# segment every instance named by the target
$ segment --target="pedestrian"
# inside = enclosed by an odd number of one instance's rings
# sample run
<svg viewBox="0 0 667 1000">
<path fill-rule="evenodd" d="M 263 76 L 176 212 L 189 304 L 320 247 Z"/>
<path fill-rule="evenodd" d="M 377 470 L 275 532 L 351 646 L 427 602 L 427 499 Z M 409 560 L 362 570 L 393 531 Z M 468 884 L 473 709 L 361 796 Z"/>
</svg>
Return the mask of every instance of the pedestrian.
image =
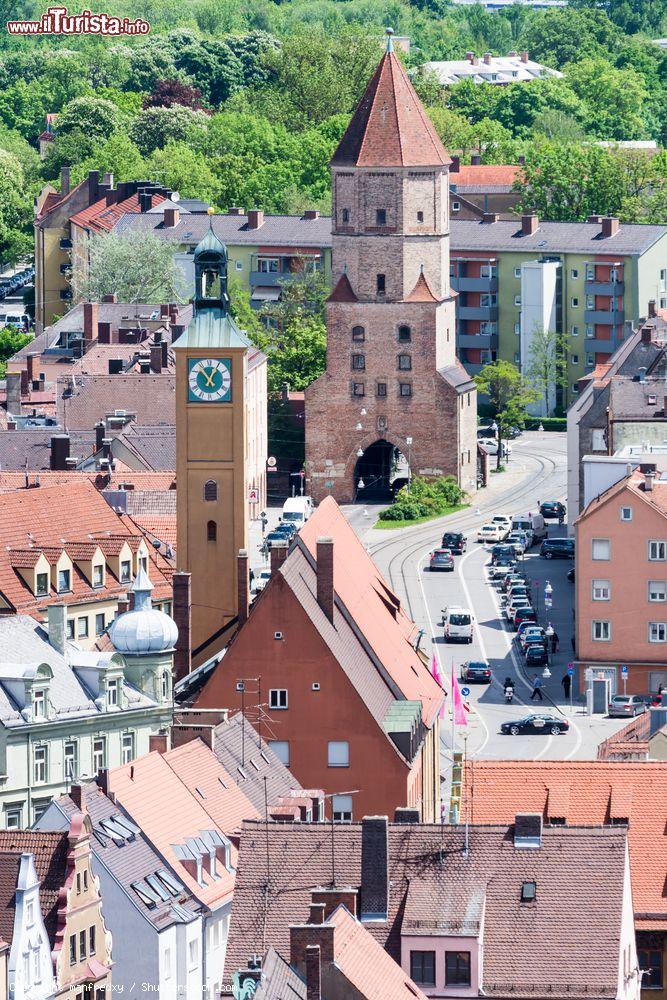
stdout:
<svg viewBox="0 0 667 1000">
<path fill-rule="evenodd" d="M 551 642 L 552 654 L 556 654 L 558 652 L 559 644 L 559 639 L 558 635 L 554 629 L 552 637 L 551 638 Z"/>
<path fill-rule="evenodd" d="M 565 700 L 567 701 L 569 699 L 571 686 L 571 677 L 567 672 L 563 677 L 561 681 L 564 691 Z"/>
<path fill-rule="evenodd" d="M 531 701 L 537 699 L 541 702 L 543 701 L 543 697 L 541 689 L 542 685 L 542 680 L 538 675 L 534 675 L 533 682 L 533 690 L 531 696 Z"/>
</svg>

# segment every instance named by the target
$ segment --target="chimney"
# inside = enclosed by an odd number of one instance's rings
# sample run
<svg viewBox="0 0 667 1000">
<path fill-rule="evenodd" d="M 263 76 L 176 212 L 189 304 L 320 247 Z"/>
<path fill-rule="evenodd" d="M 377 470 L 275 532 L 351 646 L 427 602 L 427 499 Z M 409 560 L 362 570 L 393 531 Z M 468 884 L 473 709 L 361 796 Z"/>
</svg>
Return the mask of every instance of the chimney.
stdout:
<svg viewBox="0 0 667 1000">
<path fill-rule="evenodd" d="M 482 218 L 482 224 L 496 224 L 499 220 L 499 214 L 495 213 L 485 212 Z"/>
<path fill-rule="evenodd" d="M 510 50 L 508 53 L 508 58 L 516 58 L 518 54 L 516 50 Z"/>
<path fill-rule="evenodd" d="M 109 772 L 109 768 L 102 768 L 100 770 L 95 778 L 97 784 L 103 793 L 113 801 L 115 801 L 115 798 L 110 789 Z"/>
<path fill-rule="evenodd" d="M 386 920 L 388 909 L 388 820 L 386 816 L 363 817 L 362 824 L 361 893 L 361 920 L 367 919 Z"/>
<path fill-rule="evenodd" d="M 124 614 L 130 610 L 130 601 L 129 596 L 126 594 L 118 597 L 117 602 L 116 618 L 120 617 L 120 615 Z"/>
<path fill-rule="evenodd" d="M 270 563 L 271 577 L 275 576 L 281 566 L 287 557 L 288 551 L 288 545 L 287 541 L 280 541 L 272 544 L 270 551 Z"/>
<path fill-rule="evenodd" d="M 470 51 L 466 52 L 465 57 L 466 61 L 472 63 L 474 58 L 474 52 Z"/>
<path fill-rule="evenodd" d="M 460 172 L 460 155 L 451 155 L 451 161 L 449 169 L 449 173 L 451 174 Z"/>
<path fill-rule="evenodd" d="M 325 920 L 325 914 L 326 904 L 323 902 L 319 902 L 311 901 L 308 923 L 312 925 L 323 924 Z"/>
<path fill-rule="evenodd" d="M 239 626 L 243 625 L 247 621 L 249 608 L 249 585 L 248 562 L 248 554 L 246 549 L 240 549 L 237 558 L 237 601 L 238 609 L 237 613 Z"/>
<path fill-rule="evenodd" d="M 520 54 L 520 58 L 521 62 L 526 63 L 529 61 L 529 55 L 528 51 L 522 51 Z"/>
<path fill-rule="evenodd" d="M 31 384 L 39 380 L 39 374 L 37 368 L 41 355 L 37 352 L 32 352 L 27 355 L 27 369 L 28 379 Z"/>
<path fill-rule="evenodd" d="M 655 332 L 655 327 L 647 324 L 641 327 L 641 342 L 645 344 L 651 343 L 653 341 Z"/>
<path fill-rule="evenodd" d="M 492 53 L 488 52 L 486 52 L 483 56 L 483 60 L 486 65 L 490 65 L 492 60 Z"/>
<path fill-rule="evenodd" d="M 172 344 L 176 342 L 183 334 L 185 331 L 185 324 L 170 323 L 171 333 L 171 340 Z"/>
<path fill-rule="evenodd" d="M 111 344 L 111 322 L 98 322 L 98 344 Z"/>
<path fill-rule="evenodd" d="M 319 887 L 312 890 L 312 904 L 324 904 L 324 920 L 326 921 L 339 905 L 344 905 L 355 918 L 358 913 L 358 889 L 350 887 Z M 311 923 L 315 922 L 311 919 Z"/>
<path fill-rule="evenodd" d="M 309 209 L 305 209 L 303 217 L 306 220 L 315 220 L 319 218 L 320 214 L 319 210 Z"/>
<path fill-rule="evenodd" d="M 649 472 L 646 472 L 644 476 L 644 492 L 650 492 L 653 490 L 653 486 L 656 475 L 657 474 L 653 471 Z"/>
<path fill-rule="evenodd" d="M 138 198 L 139 202 L 139 209 L 141 213 L 146 213 L 151 209 L 152 205 L 152 194 L 145 191 L 141 191 Z"/>
<path fill-rule="evenodd" d="M 174 228 L 180 223 L 180 212 L 178 208 L 166 208 L 164 211 L 164 220 L 163 224 L 165 228 Z"/>
<path fill-rule="evenodd" d="M 587 222 L 590 224 L 594 224 L 599 225 L 602 221 L 602 216 L 593 214 L 587 217 Z"/>
<path fill-rule="evenodd" d="M 83 792 L 82 785 L 78 783 L 74 783 L 70 788 L 69 795 L 72 800 L 79 811 L 83 809 L 84 805 L 83 798 Z"/>
<path fill-rule="evenodd" d="M 64 655 L 66 644 L 66 634 L 67 606 L 63 603 L 56 603 L 48 606 L 47 611 L 48 633 L 49 644 L 60 653 Z"/>
<path fill-rule="evenodd" d="M 117 203 L 118 197 L 118 189 L 112 189 L 107 191 L 105 196 L 106 206 L 110 207 Z"/>
<path fill-rule="evenodd" d="M 317 551 L 316 555 L 317 561 L 316 571 L 317 577 L 317 602 L 331 623 L 333 623 L 334 611 L 334 578 L 333 539 L 329 537 L 318 537 L 316 547 Z"/>
<path fill-rule="evenodd" d="M 116 293 L 108 293 L 102 296 L 102 302 L 107 303 L 117 303 L 117 297 Z"/>
<path fill-rule="evenodd" d="M 15 430 L 17 429 L 17 425 L 16 420 L 10 419 L 9 419 L 8 418 L 6 430 Z"/>
<path fill-rule="evenodd" d="M 7 371 L 5 376 L 6 380 L 6 399 L 7 411 L 14 416 L 19 416 L 21 413 L 21 371 L 11 372 Z"/>
<path fill-rule="evenodd" d="M 538 230 L 539 224 L 538 216 L 534 214 L 522 215 L 521 219 L 522 223 L 522 235 L 526 236 L 535 234 Z"/>
<path fill-rule="evenodd" d="M 245 213 L 242 207 L 235 206 L 228 209 L 227 215 L 232 216 L 243 216 Z"/>
<path fill-rule="evenodd" d="M 259 229 L 264 223 L 264 210 L 252 209 L 248 211 L 248 221 L 247 223 L 248 229 Z"/>
<path fill-rule="evenodd" d="M 27 369 L 22 369 L 20 373 L 20 390 L 22 399 L 23 398 L 29 395 L 30 389 L 30 383 Z"/>
<path fill-rule="evenodd" d="M 102 437 L 102 447 L 103 457 L 107 459 L 111 457 L 112 438 L 106 437 Z"/>
<path fill-rule="evenodd" d="M 159 343 L 150 345 L 150 370 L 157 374 L 161 373 L 162 367 L 162 345 Z"/>
<path fill-rule="evenodd" d="M 93 170 L 88 173 L 88 202 L 89 206 L 99 200 L 99 171 Z"/>
<path fill-rule="evenodd" d="M 84 353 L 88 351 L 91 347 L 93 342 L 98 339 L 98 304 L 95 302 L 84 302 L 83 306 L 84 346 Z"/>
<path fill-rule="evenodd" d="M 335 928 L 333 924 L 315 924 L 317 925 L 307 924 L 293 925 L 289 926 L 290 938 L 290 964 L 303 974 L 305 972 L 306 954 L 308 946 L 317 945 L 320 951 L 322 962 L 331 963 L 334 959 L 334 936 Z"/>
<path fill-rule="evenodd" d="M 113 188 L 114 180 L 114 176 L 112 172 L 105 172 L 103 176 L 103 183 Z"/>
<path fill-rule="evenodd" d="M 95 451 L 98 452 L 102 449 L 106 431 L 105 423 L 103 421 L 99 421 L 94 427 L 95 433 Z"/>
<path fill-rule="evenodd" d="M 167 732 L 160 732 L 158 733 L 149 734 L 149 752 L 156 752 L 162 755 L 166 754 L 169 749 L 169 740 Z"/>
<path fill-rule="evenodd" d="M 60 173 L 60 183 L 61 195 L 67 195 L 70 191 L 70 166 L 62 166 Z"/>
<path fill-rule="evenodd" d="M 174 658 L 174 684 L 190 673 L 191 669 L 191 573 L 177 572 L 172 576 L 173 598 L 173 618 L 178 628 L 178 638 L 175 649 Z"/>
<path fill-rule="evenodd" d="M 603 217 L 601 222 L 602 228 L 602 238 L 609 238 L 617 234 L 620 225 L 618 217 Z"/>
<path fill-rule="evenodd" d="M 162 340 L 159 344 L 160 349 L 161 353 L 161 363 L 162 369 L 168 369 L 168 356 L 169 346 L 167 340 Z"/>
<path fill-rule="evenodd" d="M 306 968 L 305 972 L 306 984 L 306 1000 L 321 1000 L 321 956 L 319 944 L 306 945 L 305 964 Z"/>
<path fill-rule="evenodd" d="M 50 469 L 56 471 L 64 471 L 67 467 L 67 460 L 70 456 L 70 439 L 69 434 L 59 434 L 51 436 L 50 445 Z"/>
<path fill-rule="evenodd" d="M 479 154 L 472 154 L 471 157 L 471 165 L 478 166 L 482 165 L 481 164 L 481 155 Z"/>
<path fill-rule="evenodd" d="M 151 370 L 151 360 L 147 359 L 139 358 L 139 368 L 140 374 L 149 374 Z"/>
<path fill-rule="evenodd" d="M 412 807 L 397 807 L 395 810 L 394 819 L 394 823 L 399 824 L 416 824 L 420 822 L 420 812 L 418 808 Z"/>
<path fill-rule="evenodd" d="M 657 318 L 656 309 L 656 303 L 655 299 L 651 299 L 648 303 L 648 318 L 653 319 Z"/>
</svg>

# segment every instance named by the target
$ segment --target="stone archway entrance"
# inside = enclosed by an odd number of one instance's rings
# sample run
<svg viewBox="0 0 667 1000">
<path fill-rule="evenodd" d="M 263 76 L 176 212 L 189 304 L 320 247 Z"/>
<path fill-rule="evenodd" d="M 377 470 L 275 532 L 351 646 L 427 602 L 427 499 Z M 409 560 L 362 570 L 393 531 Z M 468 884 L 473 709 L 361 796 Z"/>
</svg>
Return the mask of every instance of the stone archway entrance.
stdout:
<svg viewBox="0 0 667 1000">
<path fill-rule="evenodd" d="M 395 445 L 385 439 L 378 439 L 369 446 L 358 459 L 355 466 L 354 477 L 355 496 L 356 502 L 382 503 L 391 501 L 398 490 L 408 483 L 410 475 L 408 462 L 405 457 Z"/>
</svg>

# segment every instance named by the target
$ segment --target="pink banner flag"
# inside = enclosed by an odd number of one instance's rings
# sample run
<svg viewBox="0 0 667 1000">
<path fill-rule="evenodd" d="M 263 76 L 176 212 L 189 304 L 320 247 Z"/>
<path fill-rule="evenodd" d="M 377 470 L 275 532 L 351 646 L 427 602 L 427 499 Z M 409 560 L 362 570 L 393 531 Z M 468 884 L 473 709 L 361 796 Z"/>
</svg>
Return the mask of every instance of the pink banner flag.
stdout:
<svg viewBox="0 0 667 1000">
<path fill-rule="evenodd" d="M 432 675 L 440 687 L 443 687 L 442 679 L 439 670 L 437 658 L 434 651 L 432 658 L 431 669 Z M 443 719 L 445 715 L 444 698 L 440 709 L 439 718 Z"/>
<path fill-rule="evenodd" d="M 453 717 L 455 725 L 467 725 L 467 716 L 460 689 L 457 679 L 454 672 L 454 665 L 452 662 L 452 669 L 451 680 L 453 704 Z"/>
</svg>

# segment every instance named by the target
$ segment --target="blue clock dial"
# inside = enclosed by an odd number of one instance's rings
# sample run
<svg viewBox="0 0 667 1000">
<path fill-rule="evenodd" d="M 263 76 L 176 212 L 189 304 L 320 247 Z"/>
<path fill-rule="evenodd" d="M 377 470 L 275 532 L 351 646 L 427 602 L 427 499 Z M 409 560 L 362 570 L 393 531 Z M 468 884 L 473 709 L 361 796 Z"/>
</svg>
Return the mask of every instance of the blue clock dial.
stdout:
<svg viewBox="0 0 667 1000">
<path fill-rule="evenodd" d="M 231 360 L 220 358 L 189 359 L 188 385 L 190 402 L 231 402 Z"/>
</svg>

